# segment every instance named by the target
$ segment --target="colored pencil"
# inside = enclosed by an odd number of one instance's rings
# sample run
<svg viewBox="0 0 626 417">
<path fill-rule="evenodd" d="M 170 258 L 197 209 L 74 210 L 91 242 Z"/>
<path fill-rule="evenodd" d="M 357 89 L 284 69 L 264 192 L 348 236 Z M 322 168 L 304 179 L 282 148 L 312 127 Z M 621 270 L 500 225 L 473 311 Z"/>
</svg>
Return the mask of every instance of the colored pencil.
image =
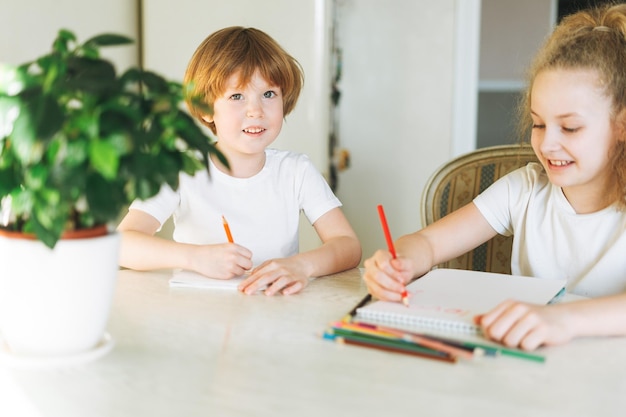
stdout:
<svg viewBox="0 0 626 417">
<path fill-rule="evenodd" d="M 456 362 L 457 358 L 448 354 L 404 342 L 391 340 L 379 339 L 362 335 L 349 333 L 340 329 L 334 329 L 324 334 L 324 338 L 338 342 L 348 344 L 388 351 L 396 353 L 400 353 L 452 363 Z"/>
<path fill-rule="evenodd" d="M 423 335 L 419 335 L 412 333 L 389 327 L 369 324 L 360 322 L 354 322 L 350 324 L 343 324 L 344 327 L 350 326 L 357 329 L 373 329 L 378 331 L 395 337 L 404 340 L 410 341 L 416 344 L 436 350 L 448 353 L 448 354 L 466 359 L 473 359 L 476 352 L 473 350 L 469 350 L 448 344 L 432 338 Z"/>
<path fill-rule="evenodd" d="M 379 204 L 377 207 L 379 215 L 385 238 L 387 243 L 388 249 L 394 259 L 396 258 L 396 254 L 393 242 L 387 222 L 383 206 Z"/>
<path fill-rule="evenodd" d="M 362 307 L 366 304 L 371 301 L 372 297 L 369 293 L 362 298 L 357 305 L 350 310 L 342 320 L 343 321 L 349 323 L 356 314 L 357 310 L 361 307 Z"/>
<path fill-rule="evenodd" d="M 227 221 L 223 215 L 222 216 L 223 226 L 229 243 L 234 243 L 234 241 L 230 230 L 229 225 Z"/>
<path fill-rule="evenodd" d="M 389 251 L 394 259 L 397 257 L 395 249 L 386 218 L 384 211 L 383 205 L 378 205 L 377 207 L 380 220 Z M 401 294 L 403 304 L 407 307 L 409 307 L 409 302 L 408 293 L 405 288 Z"/>
</svg>

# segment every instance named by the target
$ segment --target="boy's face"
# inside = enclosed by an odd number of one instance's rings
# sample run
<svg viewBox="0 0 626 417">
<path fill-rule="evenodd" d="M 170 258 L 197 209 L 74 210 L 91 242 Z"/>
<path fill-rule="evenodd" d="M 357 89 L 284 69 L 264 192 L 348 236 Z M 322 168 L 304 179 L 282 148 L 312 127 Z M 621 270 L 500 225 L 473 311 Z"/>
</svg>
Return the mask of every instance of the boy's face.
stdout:
<svg viewBox="0 0 626 417">
<path fill-rule="evenodd" d="M 598 75 L 595 71 L 554 69 L 541 71 L 535 78 L 531 93 L 531 114 L 533 121 L 531 143 L 551 182 L 561 188 L 576 210 L 575 200 L 582 196 L 584 200 L 596 199 L 605 192 L 613 177 L 610 156 L 616 142 L 613 132 L 611 118 L 612 102 L 601 87 Z"/>
<path fill-rule="evenodd" d="M 246 85 L 240 86 L 239 74 L 234 74 L 227 80 L 224 93 L 216 99 L 213 105 L 214 112 L 212 119 L 215 124 L 220 149 L 228 156 L 234 157 L 236 153 L 248 155 L 262 153 L 277 137 L 281 130 L 283 122 L 283 99 L 280 87 L 270 85 L 257 71 Z M 207 115 L 204 120 L 212 120 Z"/>
</svg>

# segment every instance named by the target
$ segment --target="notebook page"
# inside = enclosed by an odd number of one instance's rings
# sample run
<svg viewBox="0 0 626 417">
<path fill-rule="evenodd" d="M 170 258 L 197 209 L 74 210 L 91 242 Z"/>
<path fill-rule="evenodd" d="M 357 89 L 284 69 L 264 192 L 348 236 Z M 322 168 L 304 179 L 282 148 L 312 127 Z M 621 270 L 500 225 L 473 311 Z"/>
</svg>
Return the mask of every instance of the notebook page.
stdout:
<svg viewBox="0 0 626 417">
<path fill-rule="evenodd" d="M 556 279 L 552 280 L 464 270 L 446 269 L 441 268 L 433 270 L 407 286 L 410 306 L 407 307 L 401 303 L 382 301 L 377 301 L 357 310 L 357 320 L 361 320 L 431 329 L 441 331 L 450 331 L 470 333 L 476 333 L 479 329 L 473 322 L 473 317 L 488 311 L 503 301 L 511 299 L 538 304 L 547 304 L 565 285 L 565 279 Z"/>
</svg>

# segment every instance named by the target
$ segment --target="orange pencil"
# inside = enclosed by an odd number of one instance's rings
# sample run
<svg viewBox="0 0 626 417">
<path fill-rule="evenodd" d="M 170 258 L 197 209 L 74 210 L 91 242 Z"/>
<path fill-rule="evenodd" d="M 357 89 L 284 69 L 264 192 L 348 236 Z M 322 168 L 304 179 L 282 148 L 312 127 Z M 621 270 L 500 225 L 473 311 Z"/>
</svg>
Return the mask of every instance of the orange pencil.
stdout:
<svg viewBox="0 0 626 417">
<path fill-rule="evenodd" d="M 387 244 L 388 245 L 388 249 L 394 259 L 396 258 L 396 254 L 395 250 L 387 222 L 383 207 L 382 205 L 378 205 L 377 207 L 381 223 Z M 401 295 L 403 304 L 407 307 L 409 307 L 408 292 L 404 289 Z"/>
<path fill-rule="evenodd" d="M 223 215 L 222 214 L 223 226 L 229 243 L 234 243 L 234 241 L 230 230 L 229 225 L 227 221 Z"/>
</svg>

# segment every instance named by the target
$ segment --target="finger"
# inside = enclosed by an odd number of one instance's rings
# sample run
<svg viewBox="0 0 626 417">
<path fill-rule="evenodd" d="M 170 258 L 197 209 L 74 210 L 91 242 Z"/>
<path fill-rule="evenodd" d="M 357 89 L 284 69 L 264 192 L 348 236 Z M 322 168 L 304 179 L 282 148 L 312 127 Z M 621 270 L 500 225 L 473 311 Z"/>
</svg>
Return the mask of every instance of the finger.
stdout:
<svg viewBox="0 0 626 417">
<path fill-rule="evenodd" d="M 521 346 L 522 343 L 539 324 L 539 317 L 531 311 L 527 311 L 512 324 L 512 325 L 502 338 L 502 343 L 507 346 L 516 347 Z"/>
<path fill-rule="evenodd" d="M 265 295 L 270 296 L 274 295 L 286 287 L 290 282 L 290 281 L 287 277 L 283 276 L 279 278 L 274 280 L 270 283 L 268 283 L 268 287 L 264 292 Z"/>
<path fill-rule="evenodd" d="M 238 285 L 238 290 L 246 294 L 250 295 L 255 293 L 261 289 L 267 286 L 267 282 L 264 280 L 264 276 L 253 273 Z"/>
<path fill-rule="evenodd" d="M 495 340 L 503 342 L 506 336 L 528 311 L 528 307 L 525 304 L 512 302 L 507 304 L 507 308 L 505 308 L 495 321 L 483 328 L 489 337 Z"/>
<path fill-rule="evenodd" d="M 494 322 L 508 309 L 509 309 L 514 302 L 513 300 L 506 300 L 498 305 L 488 312 L 484 313 L 475 319 L 479 321 L 477 322 L 484 327 L 488 327 Z"/>
<path fill-rule="evenodd" d="M 378 287 L 386 291 L 395 292 L 399 294 L 403 291 L 405 287 L 404 284 L 398 281 L 383 271 L 376 269 L 372 269 L 370 270 L 366 270 L 363 276 L 364 280 L 368 286 Z"/>
<path fill-rule="evenodd" d="M 305 283 L 301 281 L 296 281 L 294 282 L 283 289 L 282 292 L 283 295 L 291 295 L 296 293 L 300 291 L 305 287 Z"/>
<path fill-rule="evenodd" d="M 520 348 L 524 350 L 529 351 L 535 350 L 546 343 L 547 332 L 545 326 L 540 326 L 533 329 L 526 335 L 519 345 Z"/>
<path fill-rule="evenodd" d="M 393 291 L 387 289 L 379 285 L 379 283 L 375 281 L 370 281 L 372 282 L 366 283 L 369 291 L 374 297 L 382 300 L 393 301 L 400 301 L 402 297 L 401 296 L 401 292 Z"/>
</svg>

